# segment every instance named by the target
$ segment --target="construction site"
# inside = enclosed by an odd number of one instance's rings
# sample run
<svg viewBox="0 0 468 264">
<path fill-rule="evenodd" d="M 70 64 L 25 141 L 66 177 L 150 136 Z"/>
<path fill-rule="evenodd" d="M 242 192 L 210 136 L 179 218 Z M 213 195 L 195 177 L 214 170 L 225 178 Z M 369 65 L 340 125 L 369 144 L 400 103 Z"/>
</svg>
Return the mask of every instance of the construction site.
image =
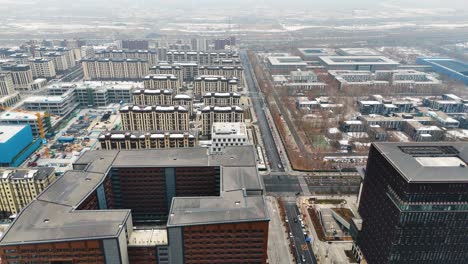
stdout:
<svg viewBox="0 0 468 264">
<path fill-rule="evenodd" d="M 48 114 L 47 112 L 33 112 L 20 109 L 15 109 L 1 108 L 5 112 L 0 113 L 0 124 L 5 125 L 16 125 L 25 126 L 29 125 L 34 142 L 40 141 L 39 147 L 19 165 L 22 167 L 56 167 L 56 175 L 60 175 L 66 171 L 72 169 L 72 163 L 76 161 L 84 151 L 96 148 L 98 142 L 97 137 L 104 131 L 109 131 L 117 128 L 120 122 L 116 110 L 119 105 L 110 105 L 109 107 L 100 109 L 90 109 L 76 110 L 67 116 L 63 117 Z"/>
</svg>

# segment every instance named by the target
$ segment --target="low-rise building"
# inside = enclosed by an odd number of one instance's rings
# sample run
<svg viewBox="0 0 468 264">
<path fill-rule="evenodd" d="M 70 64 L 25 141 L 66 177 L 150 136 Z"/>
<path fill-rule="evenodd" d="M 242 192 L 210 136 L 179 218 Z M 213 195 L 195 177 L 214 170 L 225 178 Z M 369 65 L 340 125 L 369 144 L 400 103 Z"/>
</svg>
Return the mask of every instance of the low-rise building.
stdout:
<svg viewBox="0 0 468 264">
<path fill-rule="evenodd" d="M 390 70 L 394 69 L 398 67 L 399 63 L 388 58 L 384 56 L 363 56 L 357 55 L 355 56 L 320 56 L 319 58 L 322 64 L 329 70 L 348 70 L 367 71 L 386 70 Z"/>
<path fill-rule="evenodd" d="M 104 132 L 98 139 L 100 143 L 101 149 L 110 150 L 119 150 L 124 149 L 128 150 L 133 149 L 148 149 L 171 148 L 182 148 L 195 147 L 197 144 L 197 138 L 193 135 L 187 132 L 147 132 L 125 131 L 112 131 L 108 132 Z"/>
<path fill-rule="evenodd" d="M 222 107 L 218 106 L 207 106 L 201 110 L 201 121 L 202 125 L 201 134 L 205 136 L 211 135 L 213 123 L 218 122 L 227 122 L 229 123 L 244 122 L 244 110 L 238 106 L 226 106 Z"/>
<path fill-rule="evenodd" d="M 41 125 L 43 128 L 45 133 L 49 132 L 49 127 L 47 126 L 48 122 L 46 121 L 45 112 L 29 112 L 21 111 L 23 112 L 11 111 L 6 111 L 1 113 L 0 114 L 0 125 L 29 125 L 32 131 L 32 135 L 37 138 L 40 134 L 40 130 L 39 126 Z"/>
<path fill-rule="evenodd" d="M 427 114 L 430 117 L 434 118 L 440 126 L 447 128 L 458 128 L 460 124 L 460 122 L 453 118 L 449 116 L 445 113 L 440 111 L 428 111 Z"/>
<path fill-rule="evenodd" d="M 203 102 L 205 106 L 226 106 L 239 105 L 240 101 L 240 94 L 232 92 L 228 93 L 216 93 L 210 92 L 212 93 L 206 93 L 203 97 Z"/>
<path fill-rule="evenodd" d="M 70 90 L 65 93 L 59 96 L 55 95 L 44 95 L 32 96 L 27 98 L 23 100 L 23 107 L 27 110 L 32 111 L 47 112 L 53 115 L 63 116 L 67 115 L 77 108 L 79 104 L 76 100 L 76 98 L 73 90 Z"/>
<path fill-rule="evenodd" d="M 272 74 L 281 74 L 286 75 L 290 73 L 291 71 L 302 70 L 306 70 L 307 66 L 307 63 L 303 61 L 301 57 L 297 56 L 271 56 L 267 58 L 267 60 L 268 66 Z"/>
<path fill-rule="evenodd" d="M 445 139 L 445 135 L 444 131 L 440 128 L 436 126 L 430 125 L 432 126 L 426 126 L 417 121 L 407 121 L 404 126 L 404 132 L 409 136 L 415 141 L 442 141 Z"/>
<path fill-rule="evenodd" d="M 429 97 L 423 99 L 423 105 L 432 109 L 436 111 L 441 111 L 447 113 L 464 113 L 462 112 L 468 113 L 468 99 L 464 99 L 457 96 L 453 94 L 443 94 L 442 98 L 438 97 Z"/>
<path fill-rule="evenodd" d="M 189 112 L 185 107 L 179 106 L 132 106 L 125 106 L 120 109 L 120 113 L 122 121 L 122 130 L 139 131 L 189 131 Z"/>
<path fill-rule="evenodd" d="M 238 78 L 227 78 L 223 76 L 202 75 L 195 78 L 194 83 L 193 89 L 194 95 L 199 96 L 205 95 L 206 93 L 213 92 L 217 93 L 236 92 L 238 88 Z"/>
<path fill-rule="evenodd" d="M 245 123 L 241 122 L 235 123 L 227 123 L 215 122 L 213 124 L 211 134 L 212 144 L 210 149 L 211 153 L 223 152 L 226 146 L 239 146 L 246 145 L 250 144 L 246 127 Z"/>
<path fill-rule="evenodd" d="M 366 129 L 362 121 L 360 120 L 348 120 L 342 122 L 340 127 L 342 131 L 346 133 L 351 132 L 365 132 L 366 130 Z"/>
<path fill-rule="evenodd" d="M 4 217 L 19 213 L 23 208 L 56 179 L 54 167 L 42 167 L 40 168 L 0 168 L 0 214 Z"/>
<path fill-rule="evenodd" d="M 84 80 L 92 80 L 125 81 L 138 81 L 142 80 L 144 76 L 148 75 L 149 65 L 147 60 L 137 59 L 106 58 L 89 58 L 81 60 L 84 73 Z"/>
<path fill-rule="evenodd" d="M 310 83 L 317 82 L 317 75 L 312 71 L 304 71 L 299 70 L 295 71 L 291 71 L 291 75 L 290 73 L 292 83 Z"/>
<path fill-rule="evenodd" d="M 21 165 L 32 153 L 38 149 L 41 143 L 41 139 L 34 139 L 32 133 L 31 127 L 28 125 L 0 125 L 0 167 L 16 167 Z"/>
</svg>

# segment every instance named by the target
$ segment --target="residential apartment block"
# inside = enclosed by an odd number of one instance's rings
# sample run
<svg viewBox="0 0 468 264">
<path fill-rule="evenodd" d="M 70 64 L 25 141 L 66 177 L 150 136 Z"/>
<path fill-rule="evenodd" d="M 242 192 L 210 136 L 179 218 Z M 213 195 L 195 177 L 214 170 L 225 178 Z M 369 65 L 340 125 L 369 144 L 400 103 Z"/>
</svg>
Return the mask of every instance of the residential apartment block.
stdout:
<svg viewBox="0 0 468 264">
<path fill-rule="evenodd" d="M 170 74 L 151 74 L 149 75 L 148 75 L 143 78 L 144 86 L 145 89 L 168 89 L 174 91 L 176 94 L 179 93 L 179 89 L 181 88 L 182 84 L 178 78 L 174 75 Z"/>
<path fill-rule="evenodd" d="M 29 60 L 29 64 L 32 72 L 33 78 L 45 78 L 48 80 L 55 78 L 56 74 L 56 71 L 55 66 L 53 61 L 45 58 L 35 58 Z"/>
<path fill-rule="evenodd" d="M 216 92 L 220 93 L 231 92 L 236 92 L 238 88 L 238 80 L 235 78 L 227 78 L 223 76 L 202 75 L 195 78 L 193 84 L 193 89 L 194 95 L 202 96 L 210 92 Z"/>
<path fill-rule="evenodd" d="M 32 85 L 34 81 L 33 79 L 33 75 L 30 66 L 27 64 L 7 64 L 1 66 L 1 70 L 4 71 L 8 72 L 11 74 L 14 87 L 15 91 L 28 91 L 32 90 Z"/>
<path fill-rule="evenodd" d="M 144 76 L 148 74 L 149 65 L 147 60 L 135 59 L 106 58 L 105 58 L 89 58 L 81 60 L 83 68 L 84 74 L 84 80 L 98 80 L 121 81 L 138 81 L 142 80 Z"/>
<path fill-rule="evenodd" d="M 232 106 L 239 105 L 241 96 L 237 93 L 233 92 L 227 93 L 216 93 L 210 92 L 212 93 L 206 93 L 203 97 L 203 102 L 205 106 Z"/>
<path fill-rule="evenodd" d="M 14 86 L 13 79 L 11 74 L 6 72 L 0 72 L 0 107 L 8 107 L 12 106 L 20 101 L 21 97 L 20 97 L 19 93 L 14 90 Z"/>
<path fill-rule="evenodd" d="M 139 59 L 148 61 L 149 66 L 152 66 L 157 64 L 158 59 L 156 50 L 103 50 L 99 51 L 95 51 L 94 57 L 99 58 L 110 58 L 131 59 Z"/>
<path fill-rule="evenodd" d="M 148 149 L 171 148 L 182 148 L 195 147 L 197 144 L 197 138 L 187 132 L 182 133 L 162 132 L 147 132 L 125 131 L 109 131 L 111 132 L 106 132 L 99 136 L 99 141 L 102 149 L 109 150 L 117 149 L 118 150 L 124 149 L 128 150 L 133 149 Z"/>
<path fill-rule="evenodd" d="M 241 66 L 202 66 L 200 67 L 199 68 L 199 75 L 214 75 L 225 76 L 229 78 L 235 77 L 236 78 L 240 80 L 244 79 L 243 78 L 243 67 Z"/>
<path fill-rule="evenodd" d="M 213 64 L 216 60 L 223 59 L 239 59 L 239 54 L 232 52 L 213 52 L 191 51 L 167 51 L 167 60 L 169 63 L 182 62 L 194 62 L 200 65 L 209 65 Z"/>
<path fill-rule="evenodd" d="M 205 136 L 211 135 L 213 123 L 218 122 L 229 123 L 244 122 L 244 110 L 238 106 L 223 106 L 225 107 L 217 106 L 207 106 L 201 110 L 201 121 L 202 125 L 201 134 Z"/>
<path fill-rule="evenodd" d="M 181 106 L 125 106 L 120 109 L 120 113 L 122 121 L 122 130 L 139 131 L 189 131 L 189 111 L 185 108 Z"/>
<path fill-rule="evenodd" d="M 0 168 L 0 214 L 4 217 L 19 213 L 26 205 L 34 199 L 48 186 L 56 179 L 54 167 L 45 167 L 43 168 Z"/>
<path fill-rule="evenodd" d="M 134 91 L 132 96 L 132 100 L 133 104 L 138 105 L 154 105 L 167 106 L 176 105 L 185 107 L 191 114 L 192 110 L 193 99 L 189 95 L 183 94 L 174 94 L 172 90 L 154 89 L 140 89 Z"/>
</svg>

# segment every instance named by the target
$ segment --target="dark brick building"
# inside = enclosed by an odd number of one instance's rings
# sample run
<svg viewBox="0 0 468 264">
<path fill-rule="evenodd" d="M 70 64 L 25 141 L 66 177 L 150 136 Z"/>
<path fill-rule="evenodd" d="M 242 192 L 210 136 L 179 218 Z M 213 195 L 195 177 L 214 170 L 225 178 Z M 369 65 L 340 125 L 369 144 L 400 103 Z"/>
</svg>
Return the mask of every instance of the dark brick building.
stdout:
<svg viewBox="0 0 468 264">
<path fill-rule="evenodd" d="M 456 142 L 449 143 L 374 143 L 371 147 L 359 204 L 359 213 L 362 220 L 362 226 L 357 235 L 357 247 L 362 253 L 368 263 L 409 263 L 413 264 L 424 263 L 466 263 L 468 255 L 468 143 Z"/>
<path fill-rule="evenodd" d="M 255 152 L 252 146 L 229 147 L 224 154 L 209 155 L 206 148 L 198 148 L 116 151 L 88 151 L 74 165 L 74 170 L 67 172 L 42 193 L 21 212 L 0 240 L 0 258 L 7 263 L 133 263 L 141 264 L 224 263 L 267 263 L 268 217 L 263 195 L 263 184 L 257 172 Z"/>
</svg>

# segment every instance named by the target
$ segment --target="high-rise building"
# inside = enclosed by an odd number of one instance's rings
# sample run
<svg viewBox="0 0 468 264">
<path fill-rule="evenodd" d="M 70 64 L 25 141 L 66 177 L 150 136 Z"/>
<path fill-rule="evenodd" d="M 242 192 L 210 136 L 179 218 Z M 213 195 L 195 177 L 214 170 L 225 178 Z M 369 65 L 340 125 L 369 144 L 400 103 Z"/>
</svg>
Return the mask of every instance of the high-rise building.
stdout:
<svg viewBox="0 0 468 264">
<path fill-rule="evenodd" d="M 4 72 L 0 72 L 0 97 L 7 96 L 12 94 L 15 92 L 14 87 L 13 79 L 10 73 Z"/>
<path fill-rule="evenodd" d="M 89 58 L 81 60 L 82 64 L 84 73 L 84 80 L 93 80 L 126 81 L 139 81 L 143 79 L 148 73 L 149 66 L 147 60 L 137 59 L 104 58 Z"/>
<path fill-rule="evenodd" d="M 241 80 L 243 79 L 243 67 L 241 66 L 203 66 L 199 67 L 199 75 L 218 75 L 225 76 L 229 78 L 230 78 L 234 77 Z"/>
<path fill-rule="evenodd" d="M 13 81 L 12 76 L 9 72 L 0 72 L 0 107 L 4 108 L 7 107 L 7 108 L 12 106 L 19 102 L 21 99 L 20 94 L 14 90 L 14 85 Z"/>
<path fill-rule="evenodd" d="M 189 112 L 185 107 L 179 106 L 125 106 L 120 109 L 120 113 L 122 121 L 122 130 L 139 131 L 189 131 Z"/>
<path fill-rule="evenodd" d="M 203 102 L 205 106 L 230 106 L 239 105 L 241 95 L 239 94 L 231 92 L 229 93 L 206 93 L 203 97 Z"/>
<path fill-rule="evenodd" d="M 214 106 L 207 106 L 201 110 L 201 121 L 202 125 L 201 134 L 205 136 L 211 135 L 213 123 L 218 122 L 232 123 L 239 122 L 244 122 L 244 113 L 243 109 L 238 106 L 226 106 L 222 107 Z"/>
<path fill-rule="evenodd" d="M 145 50 L 149 49 L 149 41 L 147 40 L 121 40 L 121 48 L 124 49 L 141 50 Z"/>
<path fill-rule="evenodd" d="M 362 189 L 360 195 L 359 207 L 358 211 L 362 220 L 362 225 L 357 233 L 357 247 L 368 263 L 465 263 L 468 258 L 468 203 L 468 142 L 440 142 L 438 143 L 373 143 L 370 149 L 369 156 Z"/>
<path fill-rule="evenodd" d="M 133 91 L 132 100 L 133 104 L 138 105 L 150 105 L 169 106 L 174 105 L 183 106 L 191 112 L 192 110 L 193 99 L 188 95 L 184 94 L 180 94 L 174 95 L 172 91 L 168 90 L 156 89 L 157 90 L 151 89 L 142 89 Z"/>
<path fill-rule="evenodd" d="M 2 65 L 0 70 L 8 72 L 11 74 L 14 87 L 15 90 L 20 91 L 28 91 L 32 89 L 33 77 L 31 69 L 29 65 L 27 64 L 9 64 L 5 65 Z"/>
<path fill-rule="evenodd" d="M 179 93 L 179 89 L 181 88 L 181 84 L 180 81 L 175 75 L 171 74 L 151 74 L 149 75 L 148 75 L 143 78 L 144 86 L 145 89 L 168 89 L 174 91 L 175 93 Z"/>
<path fill-rule="evenodd" d="M 182 133 L 160 132 L 146 132 L 124 131 L 112 131 L 108 132 L 104 132 L 98 139 L 102 149 L 110 150 L 117 149 L 115 150 L 146 149 L 171 148 L 182 148 L 195 147 L 197 142 L 197 138 L 187 132 Z"/>
<path fill-rule="evenodd" d="M 236 92 L 238 88 L 238 78 L 227 78 L 223 76 L 200 75 L 194 79 L 193 88 L 193 93 L 200 96 L 204 95 L 210 92 L 220 93 L 231 92 Z"/>
<path fill-rule="evenodd" d="M 268 232 L 268 216 L 262 180 L 257 171 L 255 150 L 253 146 L 227 147 L 223 154 L 209 155 L 207 148 L 177 148 L 142 150 L 121 150 L 87 151 L 73 165 L 73 171 L 67 171 L 21 211 L 0 240 L 0 258 L 11 262 L 72 263 L 98 263 L 113 264 L 156 263 L 160 264 L 243 263 L 267 264 Z"/>
<path fill-rule="evenodd" d="M 49 185 L 56 179 L 54 167 L 43 167 L 41 168 L 0 168 L 0 214 L 4 217 L 19 213 L 22 209 L 38 195 Z"/>
<path fill-rule="evenodd" d="M 159 65 L 151 66 L 150 69 L 150 74 L 171 74 L 177 77 L 178 78 L 180 83 L 182 84 L 184 80 L 183 72 L 182 67 L 178 65 L 162 64 L 157 64 Z"/>
<path fill-rule="evenodd" d="M 29 64 L 32 72 L 33 78 L 44 78 L 49 80 L 55 78 L 56 75 L 56 71 L 55 66 L 53 61 L 48 59 L 42 58 L 35 58 L 29 60 Z"/>
<path fill-rule="evenodd" d="M 153 66 L 157 64 L 158 60 L 158 55 L 156 50 L 102 50 L 100 51 L 96 51 L 94 55 L 97 58 L 109 58 L 132 59 L 139 59 L 148 61 L 149 65 L 149 66 Z"/>
<path fill-rule="evenodd" d="M 79 49 L 81 49 L 81 57 L 84 58 L 91 58 L 95 56 L 95 51 L 93 47 L 94 46 L 83 46 Z"/>
</svg>

